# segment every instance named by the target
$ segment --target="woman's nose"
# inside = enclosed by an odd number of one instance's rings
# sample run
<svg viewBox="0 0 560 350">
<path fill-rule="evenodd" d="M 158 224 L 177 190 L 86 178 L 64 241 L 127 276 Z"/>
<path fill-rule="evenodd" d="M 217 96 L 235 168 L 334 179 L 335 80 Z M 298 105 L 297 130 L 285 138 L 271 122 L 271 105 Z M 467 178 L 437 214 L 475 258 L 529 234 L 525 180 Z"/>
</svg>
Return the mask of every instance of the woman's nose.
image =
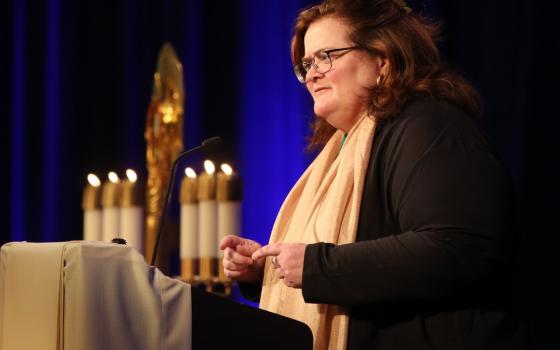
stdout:
<svg viewBox="0 0 560 350">
<path fill-rule="evenodd" d="M 306 82 L 314 80 L 322 76 L 323 75 L 322 73 L 318 73 L 316 69 L 314 67 L 310 67 L 312 68 L 308 70 L 310 71 L 307 71 L 305 79 L 306 79 Z"/>
</svg>

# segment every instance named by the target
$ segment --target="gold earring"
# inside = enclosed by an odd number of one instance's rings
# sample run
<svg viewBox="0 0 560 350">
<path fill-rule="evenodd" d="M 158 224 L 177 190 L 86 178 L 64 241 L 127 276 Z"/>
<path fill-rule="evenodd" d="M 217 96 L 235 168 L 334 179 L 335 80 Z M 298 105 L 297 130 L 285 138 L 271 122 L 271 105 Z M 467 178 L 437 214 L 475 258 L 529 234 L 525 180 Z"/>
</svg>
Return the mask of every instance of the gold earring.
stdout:
<svg viewBox="0 0 560 350">
<path fill-rule="evenodd" d="M 378 75 L 378 76 L 376 80 L 377 86 L 381 86 L 380 85 L 383 79 L 383 75 L 382 74 Z"/>
</svg>

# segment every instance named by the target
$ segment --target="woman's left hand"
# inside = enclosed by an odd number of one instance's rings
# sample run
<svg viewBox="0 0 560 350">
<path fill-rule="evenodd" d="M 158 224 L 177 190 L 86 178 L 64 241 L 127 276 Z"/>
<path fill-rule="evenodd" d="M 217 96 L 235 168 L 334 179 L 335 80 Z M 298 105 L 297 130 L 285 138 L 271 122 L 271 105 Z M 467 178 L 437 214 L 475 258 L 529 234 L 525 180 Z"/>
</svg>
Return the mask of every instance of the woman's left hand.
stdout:
<svg viewBox="0 0 560 350">
<path fill-rule="evenodd" d="M 302 243 L 275 243 L 261 247 L 252 254 L 252 259 L 256 261 L 269 256 L 273 256 L 273 262 L 271 266 L 275 269 L 276 276 L 284 282 L 288 287 L 297 288 L 301 288 L 302 282 L 303 267 L 306 244 Z"/>
</svg>

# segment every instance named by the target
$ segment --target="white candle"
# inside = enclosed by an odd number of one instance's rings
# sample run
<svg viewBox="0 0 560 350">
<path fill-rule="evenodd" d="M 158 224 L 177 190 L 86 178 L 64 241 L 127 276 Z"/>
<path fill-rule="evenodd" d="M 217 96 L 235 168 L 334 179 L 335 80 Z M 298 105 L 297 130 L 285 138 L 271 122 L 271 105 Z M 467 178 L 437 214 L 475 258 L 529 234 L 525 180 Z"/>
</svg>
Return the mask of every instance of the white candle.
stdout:
<svg viewBox="0 0 560 350">
<path fill-rule="evenodd" d="M 102 238 L 102 227 L 101 204 L 101 194 L 100 187 L 101 183 L 99 178 L 93 174 L 88 174 L 87 178 L 88 184 L 84 190 L 82 202 L 82 206 L 84 215 L 83 224 L 83 239 L 87 241 L 100 241 Z"/>
<path fill-rule="evenodd" d="M 241 235 L 241 212 L 242 190 L 242 184 L 241 179 L 228 164 L 222 164 L 221 168 L 222 172 L 218 173 L 217 180 L 217 195 L 216 193 L 218 210 L 218 242 L 222 240 L 226 235 Z M 223 257 L 223 252 L 220 253 Z"/>
<path fill-rule="evenodd" d="M 143 189 L 138 180 L 137 175 L 133 170 L 129 169 L 126 171 L 127 179 L 121 183 L 120 210 L 120 232 L 121 238 L 125 239 L 127 245 L 136 248 L 140 253 L 144 253 L 144 243 L 143 234 L 144 230 L 143 223 L 144 219 L 143 194 Z"/>
<path fill-rule="evenodd" d="M 111 242 L 113 238 L 120 237 L 119 232 L 119 218 L 120 214 L 118 204 L 119 204 L 120 190 L 120 181 L 116 173 L 110 172 L 108 176 L 109 181 L 105 181 L 102 186 L 102 240 L 106 242 Z"/>
<path fill-rule="evenodd" d="M 195 171 L 191 168 L 186 168 L 185 171 L 186 176 L 183 179 L 181 183 L 180 194 L 181 212 L 180 219 L 180 255 L 181 259 L 193 259 L 199 257 L 198 250 L 198 216 L 197 177 Z"/>
<path fill-rule="evenodd" d="M 199 215 L 199 254 L 201 258 L 214 258 L 218 256 L 217 251 L 217 217 L 216 192 L 216 188 L 215 165 L 207 159 L 204 163 L 205 172 L 203 172 L 199 178 L 198 185 Z"/>
</svg>

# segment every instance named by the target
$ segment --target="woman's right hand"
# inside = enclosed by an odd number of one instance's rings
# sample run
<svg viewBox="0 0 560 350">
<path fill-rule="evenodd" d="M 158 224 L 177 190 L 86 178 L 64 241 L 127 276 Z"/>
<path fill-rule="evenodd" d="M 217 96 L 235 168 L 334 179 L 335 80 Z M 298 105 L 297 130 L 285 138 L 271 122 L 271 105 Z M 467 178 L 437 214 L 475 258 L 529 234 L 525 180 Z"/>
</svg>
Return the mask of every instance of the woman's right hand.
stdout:
<svg viewBox="0 0 560 350">
<path fill-rule="evenodd" d="M 225 276 L 238 281 L 243 282 L 256 283 L 262 280 L 264 267 L 265 259 L 261 259 L 258 261 L 254 261 L 251 257 L 254 252 L 261 248 L 260 244 L 252 240 L 247 239 L 232 235 L 225 236 L 220 243 L 220 249 L 224 251 L 223 264 Z"/>
</svg>

